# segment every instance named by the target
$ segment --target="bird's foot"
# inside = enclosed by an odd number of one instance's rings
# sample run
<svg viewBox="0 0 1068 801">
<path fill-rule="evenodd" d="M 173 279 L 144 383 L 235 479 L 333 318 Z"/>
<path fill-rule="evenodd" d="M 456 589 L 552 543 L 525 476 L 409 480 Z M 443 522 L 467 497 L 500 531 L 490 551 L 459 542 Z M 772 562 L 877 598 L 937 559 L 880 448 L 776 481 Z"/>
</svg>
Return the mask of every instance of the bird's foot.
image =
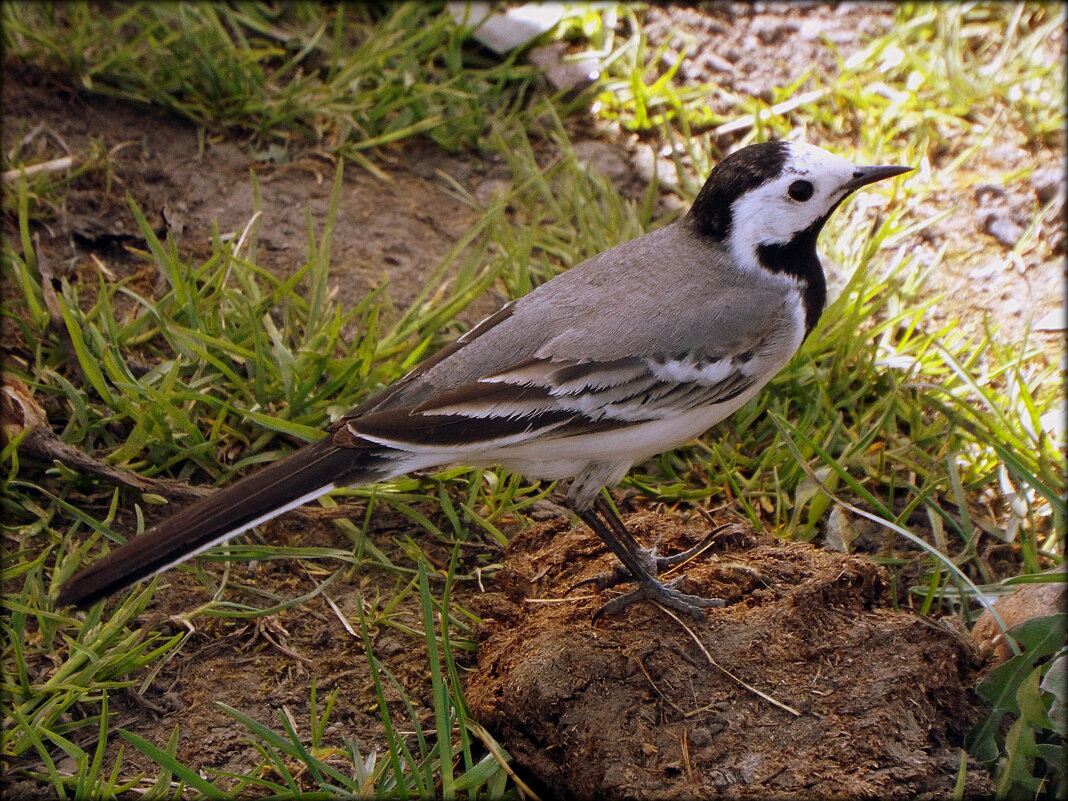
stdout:
<svg viewBox="0 0 1068 801">
<path fill-rule="evenodd" d="M 711 537 L 686 550 L 670 556 L 660 556 L 656 547 L 637 551 L 638 557 L 647 571 L 648 575 L 655 577 L 664 571 L 684 563 L 697 556 L 711 544 Z M 593 584 L 597 589 L 602 591 L 626 581 L 635 580 L 630 571 L 624 565 L 617 565 L 614 570 L 604 572 L 578 582 L 571 586 L 568 593 L 583 585 Z"/>
<path fill-rule="evenodd" d="M 639 585 L 634 591 L 605 603 L 594 615 L 594 622 L 602 613 L 614 614 L 635 601 L 649 600 L 704 620 L 703 608 L 724 607 L 725 601 L 686 594 L 677 589 L 684 579 L 680 578 L 666 584 L 659 581 L 657 575 L 661 569 L 676 566 L 694 557 L 710 544 L 716 532 L 699 545 L 669 557 L 659 557 L 655 549 L 642 549 L 618 515 L 603 497 L 598 497 L 592 507 L 577 507 L 576 513 L 608 547 L 622 563 L 623 569 L 576 584 L 594 583 L 603 589 L 628 578 Z"/>
<path fill-rule="evenodd" d="M 654 579 L 641 580 L 635 590 L 606 602 L 594 613 L 593 622 L 603 614 L 613 615 L 635 602 L 645 600 L 653 601 L 701 620 L 705 620 L 705 614 L 701 609 L 722 607 L 727 604 L 724 600 L 716 598 L 705 598 L 685 593 L 676 588 L 685 580 L 681 577 L 665 584 Z"/>
<path fill-rule="evenodd" d="M 636 555 L 645 575 L 636 577 L 623 565 L 617 566 L 615 570 L 602 573 L 572 585 L 569 592 L 580 586 L 592 584 L 599 590 L 604 590 L 626 581 L 638 581 L 638 587 L 633 591 L 608 601 L 594 615 L 594 621 L 603 614 L 615 614 L 636 601 L 647 600 L 658 602 L 673 609 L 703 620 L 705 615 L 702 609 L 726 606 L 724 600 L 716 598 L 706 598 L 685 593 L 677 589 L 685 579 L 681 577 L 665 584 L 655 578 L 661 571 L 683 564 L 696 556 L 709 546 L 709 541 L 705 540 L 697 545 L 671 556 L 659 556 L 656 548 L 637 550 Z"/>
</svg>

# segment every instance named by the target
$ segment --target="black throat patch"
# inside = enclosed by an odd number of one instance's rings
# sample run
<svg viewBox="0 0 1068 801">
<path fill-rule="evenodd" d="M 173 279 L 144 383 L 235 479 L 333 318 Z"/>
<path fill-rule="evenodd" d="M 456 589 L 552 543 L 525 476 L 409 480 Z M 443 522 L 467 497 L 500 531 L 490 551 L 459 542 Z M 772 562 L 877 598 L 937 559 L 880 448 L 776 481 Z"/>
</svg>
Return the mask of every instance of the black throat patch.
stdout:
<svg viewBox="0 0 1068 801">
<path fill-rule="evenodd" d="M 763 268 L 775 273 L 784 273 L 799 279 L 803 289 L 803 300 L 805 307 L 805 332 L 807 336 L 817 323 L 826 303 L 826 282 L 824 272 L 816 250 L 816 241 L 830 213 L 814 223 L 808 228 L 794 236 L 789 242 L 778 244 L 762 244 L 757 247 L 757 258 Z"/>
</svg>

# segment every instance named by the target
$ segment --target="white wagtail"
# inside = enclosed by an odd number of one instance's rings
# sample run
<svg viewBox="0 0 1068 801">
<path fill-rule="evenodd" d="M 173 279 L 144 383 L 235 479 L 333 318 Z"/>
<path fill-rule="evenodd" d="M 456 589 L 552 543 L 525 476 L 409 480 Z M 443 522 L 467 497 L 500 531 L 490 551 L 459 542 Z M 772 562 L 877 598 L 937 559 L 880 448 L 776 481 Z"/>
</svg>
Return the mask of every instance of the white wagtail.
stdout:
<svg viewBox="0 0 1068 801">
<path fill-rule="evenodd" d="M 835 208 L 855 189 L 911 170 L 900 166 L 856 166 L 820 148 L 794 141 L 751 145 L 726 157 L 713 169 L 688 214 L 673 224 L 596 255 L 504 306 L 389 387 L 354 408 L 326 429 L 325 437 L 187 507 L 76 574 L 60 591 L 59 604 L 87 605 L 336 488 L 372 483 L 412 471 L 450 464 L 499 465 L 533 479 L 571 479 L 567 503 L 620 560 L 638 588 L 604 607 L 609 612 L 642 597 L 703 617 L 700 607 L 721 606 L 723 601 L 689 595 L 656 579 L 657 569 L 675 561 L 641 548 L 601 493 L 604 487 L 619 482 L 634 464 L 693 439 L 749 401 L 789 360 L 820 317 L 826 298 L 825 277 L 815 248 L 818 235 Z"/>
</svg>

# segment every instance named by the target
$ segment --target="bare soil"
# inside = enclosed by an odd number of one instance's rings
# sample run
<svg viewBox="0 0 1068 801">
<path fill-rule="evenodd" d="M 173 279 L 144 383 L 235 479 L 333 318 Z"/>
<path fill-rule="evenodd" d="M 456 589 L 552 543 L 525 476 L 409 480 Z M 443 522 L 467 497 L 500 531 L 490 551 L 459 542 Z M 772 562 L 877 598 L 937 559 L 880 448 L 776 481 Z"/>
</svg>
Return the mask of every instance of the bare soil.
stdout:
<svg viewBox="0 0 1068 801">
<path fill-rule="evenodd" d="M 484 622 L 477 669 L 466 682 L 472 714 L 499 734 L 511 753 L 558 796 L 578 799 L 773 798 L 934 798 L 951 796 L 959 764 L 961 739 L 980 712 L 970 689 L 979 663 L 972 642 L 954 629 L 918 615 L 888 608 L 887 575 L 868 560 L 754 534 L 743 526 L 728 526 L 714 535 L 711 551 L 686 567 L 687 591 L 729 601 L 702 621 L 671 616 L 648 604 L 634 604 L 617 616 L 590 621 L 605 597 L 569 591 L 576 583 L 613 568 L 611 559 L 587 531 L 552 521 L 514 538 L 496 584 L 500 593 L 482 598 Z M 661 542 L 665 554 L 686 549 L 709 535 L 652 512 L 630 516 L 627 526 L 647 542 Z M 990 790 L 981 767 L 971 765 L 966 796 L 986 795 Z M 749 684 L 795 711 L 787 711 L 743 685 Z"/>
<path fill-rule="evenodd" d="M 106 181 L 96 170 L 76 179 L 58 207 L 48 210 L 38 228 L 41 247 L 57 275 L 81 281 L 90 292 L 97 279 L 97 268 L 89 254 L 96 254 L 118 279 L 142 272 L 144 260 L 127 249 L 146 247 L 126 199 L 127 194 L 139 205 L 158 237 L 171 236 L 187 259 L 207 258 L 215 225 L 222 236 L 242 234 L 256 211 L 251 173 L 255 173 L 259 189 L 260 222 L 258 263 L 281 275 L 290 275 L 308 259 L 308 220 L 320 237 L 330 201 L 335 161 L 311 149 L 280 165 L 257 157 L 247 144 L 224 140 L 201 141 L 195 126 L 160 111 L 80 93 L 52 84 L 45 75 L 17 67 L 5 68 L 3 145 L 6 152 L 23 139 L 22 154 L 36 150 L 41 161 L 100 148 L 110 154 Z M 439 171 L 472 188 L 494 172 L 492 161 L 452 156 L 424 142 L 411 142 L 402 149 L 381 151 L 377 158 L 388 181 L 352 166 L 347 171 L 331 248 L 331 277 L 340 304 L 354 305 L 385 282 L 389 301 L 402 310 L 421 288 L 426 277 L 477 218 L 478 212 L 449 193 Z M 489 297 L 468 314 L 476 319 L 500 305 Z M 154 275 L 143 288 L 152 295 Z"/>
<path fill-rule="evenodd" d="M 476 717 L 492 729 L 545 797 L 938 797 L 950 795 L 957 775 L 961 737 L 974 718 L 974 651 L 956 632 L 918 616 L 889 609 L 883 574 L 869 562 L 742 532 L 719 539 L 711 555 L 685 568 L 693 591 L 725 597 L 731 604 L 700 622 L 685 620 L 720 667 L 801 713 L 795 716 L 744 688 L 707 660 L 685 629 L 648 604 L 636 605 L 617 618 L 590 620 L 602 598 L 565 592 L 573 582 L 613 566 L 593 535 L 556 520 L 515 535 L 499 578 L 484 593 L 467 583 L 457 586 L 455 600 L 484 614 L 481 648 L 465 687 Z M 306 260 L 307 214 L 319 233 L 329 200 L 333 162 L 312 150 L 275 165 L 237 141 L 201 140 L 194 126 L 155 111 L 72 91 L 5 62 L 3 146 L 6 153 L 20 139 L 43 160 L 99 147 L 112 154 L 107 181 L 94 172 L 76 180 L 58 206 L 41 212 L 34 225 L 40 255 L 90 297 L 103 268 L 111 281 L 129 278 L 146 297 L 159 291 L 159 277 L 128 249 L 144 247 L 125 198 L 133 196 L 161 235 L 170 233 L 189 259 L 208 253 L 213 224 L 223 233 L 242 231 L 254 212 L 250 170 L 259 176 L 262 214 L 259 262 L 286 275 Z M 274 728 L 283 713 L 307 736 L 309 686 L 340 694 L 323 744 L 336 747 L 353 735 L 367 754 L 384 741 L 363 648 L 322 595 L 259 623 L 198 616 L 192 637 L 143 690 L 113 695 L 117 724 L 161 746 L 179 726 L 178 759 L 198 767 L 244 772 L 259 762 L 246 730 L 217 707 L 221 701 Z M 401 308 L 477 215 L 450 193 L 440 170 L 476 196 L 508 176 L 494 160 L 449 155 L 425 143 L 411 142 L 375 155 L 388 181 L 352 167 L 347 170 L 330 266 L 340 301 L 355 302 L 384 280 Z M 857 46 L 857 31 L 874 32 L 893 18 L 883 5 L 781 6 L 730 4 L 704 11 L 650 8 L 650 26 L 677 26 L 707 39 L 711 57 L 695 61 L 690 79 L 730 81 L 737 88 L 780 85 L 824 56 L 818 37 L 793 35 L 825 29 L 839 38 L 842 54 Z M 975 307 L 1005 291 L 1020 294 L 1020 326 L 1029 309 L 1049 310 L 1061 302 L 1062 269 L 1052 253 L 1014 270 L 990 270 L 957 290 L 966 319 L 978 325 Z M 429 670 L 420 639 L 383 625 L 372 627 L 373 650 L 410 694 L 423 723 L 430 721 Z M 171 571 L 142 623 L 169 632 L 185 630 L 182 615 L 208 601 L 203 586 L 189 572 Z M 293 598 L 317 584 L 294 563 L 274 560 L 234 571 L 226 591 L 244 600 L 248 585 Z M 367 570 L 341 580 L 326 593 L 347 622 L 357 620 L 356 604 L 398 591 L 394 579 Z M 271 543 L 350 547 L 332 527 L 289 518 L 270 523 L 260 534 Z M 673 551 L 706 535 L 648 513 L 629 519 L 640 535 Z M 415 533 L 405 518 L 379 513 L 370 537 L 391 557 L 406 565 L 401 539 Z M 974 218 L 976 198 L 945 198 L 963 206 L 938 236 L 989 238 Z M 633 186 L 635 147 L 612 150 L 597 141 L 586 147 L 615 166 L 619 183 Z M 474 543 L 465 554 L 468 568 L 501 560 L 495 545 Z M 1021 215 L 1031 207 L 1025 188 L 1014 187 L 999 200 Z M 127 747 L 124 770 L 155 775 L 157 767 Z M 982 769 L 969 766 L 967 795 L 988 794 Z M 394 620 L 421 629 L 418 608 L 404 602 Z M 36 785 L 8 784 L 9 797 L 36 797 Z M 4 360 L 27 358 L 26 351 L 5 336 Z M 468 311 L 469 322 L 497 305 L 490 296 Z M 119 529 L 134 529 L 133 502 L 119 514 Z M 110 497 L 106 491 L 83 504 L 102 513 Z M 3 218 L 4 236 L 15 236 L 10 209 Z M 981 254 L 1004 247 L 986 240 Z M 390 710 L 404 717 L 396 694 Z"/>
</svg>

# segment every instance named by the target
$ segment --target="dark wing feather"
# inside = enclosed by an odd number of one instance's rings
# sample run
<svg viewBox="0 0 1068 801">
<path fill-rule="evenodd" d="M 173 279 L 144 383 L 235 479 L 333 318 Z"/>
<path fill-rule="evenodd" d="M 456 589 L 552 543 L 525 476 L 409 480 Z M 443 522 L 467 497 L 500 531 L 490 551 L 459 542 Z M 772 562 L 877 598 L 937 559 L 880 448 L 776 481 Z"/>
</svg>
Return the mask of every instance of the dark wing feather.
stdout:
<svg viewBox="0 0 1068 801">
<path fill-rule="evenodd" d="M 560 437 L 614 429 L 679 415 L 697 407 L 728 402 L 755 385 L 756 377 L 750 374 L 748 358 L 682 356 L 675 359 L 624 358 L 605 362 L 528 359 L 507 370 L 441 393 L 417 405 L 371 413 L 348 421 L 337 435 L 412 450 L 455 447 L 476 450 L 480 443 L 488 448 L 541 436 Z"/>
</svg>

